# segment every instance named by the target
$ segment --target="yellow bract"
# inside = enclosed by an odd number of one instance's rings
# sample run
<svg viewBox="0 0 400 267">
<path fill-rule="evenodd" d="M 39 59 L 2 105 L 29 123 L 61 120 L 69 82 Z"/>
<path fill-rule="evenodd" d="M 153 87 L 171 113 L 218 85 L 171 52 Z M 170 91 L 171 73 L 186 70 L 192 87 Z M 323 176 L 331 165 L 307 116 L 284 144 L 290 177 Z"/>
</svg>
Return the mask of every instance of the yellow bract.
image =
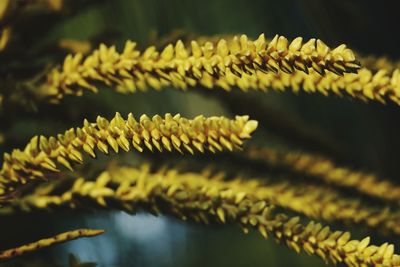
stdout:
<svg viewBox="0 0 400 267">
<path fill-rule="evenodd" d="M 6 16 L 6 12 L 10 6 L 11 0 L 3 0 L 1 1 L 0 2 L 0 21 Z"/>
<path fill-rule="evenodd" d="M 49 9 L 53 11 L 60 11 L 62 9 L 64 0 L 46 0 L 45 2 Z"/>
<path fill-rule="evenodd" d="M 9 27 L 5 27 L 4 29 L 0 29 L 0 52 L 4 50 L 8 44 L 11 37 L 11 28 Z"/>
<path fill-rule="evenodd" d="M 86 54 L 91 50 L 91 43 L 88 41 L 83 41 L 72 39 L 63 39 L 58 42 L 58 46 L 63 49 L 69 52 L 77 53 Z"/>
</svg>

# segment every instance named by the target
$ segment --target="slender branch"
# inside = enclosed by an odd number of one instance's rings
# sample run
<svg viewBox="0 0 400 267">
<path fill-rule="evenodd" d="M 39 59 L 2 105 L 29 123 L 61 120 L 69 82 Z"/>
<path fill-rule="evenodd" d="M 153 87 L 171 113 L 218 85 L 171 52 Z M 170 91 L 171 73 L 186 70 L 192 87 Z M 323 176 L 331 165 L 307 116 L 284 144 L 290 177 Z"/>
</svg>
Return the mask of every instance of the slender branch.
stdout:
<svg viewBox="0 0 400 267">
<path fill-rule="evenodd" d="M 72 240 L 84 237 L 91 237 L 99 235 L 105 232 L 104 230 L 82 229 L 70 231 L 60 234 L 56 235 L 56 236 L 44 239 L 15 248 L 10 249 L 0 252 L 0 262 L 9 260 L 15 257 L 21 256 L 30 253 L 35 252 L 38 250 L 62 243 Z"/>
</svg>

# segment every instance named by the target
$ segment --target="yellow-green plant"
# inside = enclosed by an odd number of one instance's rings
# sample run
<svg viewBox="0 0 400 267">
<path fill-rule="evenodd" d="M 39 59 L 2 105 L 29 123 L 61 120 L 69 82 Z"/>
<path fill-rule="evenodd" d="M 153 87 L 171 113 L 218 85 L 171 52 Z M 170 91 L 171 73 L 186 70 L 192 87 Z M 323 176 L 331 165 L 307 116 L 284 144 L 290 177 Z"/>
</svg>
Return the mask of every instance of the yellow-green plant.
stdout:
<svg viewBox="0 0 400 267">
<path fill-rule="evenodd" d="M 135 117 L 131 112 L 124 118 L 118 111 L 111 120 L 97 115 L 101 110 L 87 111 L 88 117 L 97 118 L 92 122 L 85 118 L 82 127 L 73 127 L 63 133 L 50 135 L 36 134 L 25 146 L 4 153 L 0 175 L 0 216 L 13 216 L 28 213 L 42 212 L 57 213 L 62 209 L 77 210 L 95 209 L 122 210 L 133 214 L 142 211 L 176 217 L 181 220 L 206 224 L 239 225 L 246 234 L 251 228 L 258 231 L 266 238 L 270 236 L 295 251 L 318 256 L 328 263 L 340 263 L 354 267 L 400 266 L 400 255 L 396 254 L 392 244 L 370 245 L 370 236 L 363 239 L 351 239 L 349 231 L 336 231 L 317 222 L 302 223 L 303 217 L 322 221 L 335 227 L 360 226 L 364 229 L 373 230 L 384 236 L 400 236 L 400 186 L 393 182 L 337 164 L 328 157 L 285 150 L 274 150 L 265 145 L 270 140 L 263 131 L 249 148 L 243 147 L 245 140 L 251 138 L 260 121 L 267 131 L 268 119 L 263 122 L 264 114 L 257 114 L 257 121 L 247 115 L 237 114 L 232 120 L 227 116 L 196 116 L 192 119 L 172 114 Z M 256 40 L 246 36 L 204 37 L 170 43 L 159 49 L 154 45 L 141 50 L 135 42 L 128 40 L 120 53 L 115 45 L 100 44 L 98 48 L 89 52 L 94 42 L 74 40 L 70 38 L 58 40 L 47 48 L 77 52 L 66 56 L 60 65 L 45 64 L 39 60 L 31 70 L 25 60 L 10 65 L 10 72 L 0 78 L 1 85 L 0 98 L 1 123 L 8 127 L 19 105 L 40 108 L 50 105 L 72 105 L 63 98 L 81 97 L 86 91 L 99 92 L 108 87 L 117 93 L 145 92 L 150 88 L 158 90 L 169 88 L 202 90 L 220 88 L 228 94 L 232 88 L 240 88 L 243 94 L 250 91 L 269 91 L 318 92 L 325 96 L 332 94 L 368 101 L 373 100 L 385 103 L 390 101 L 400 104 L 400 71 L 397 62 L 374 56 L 360 56 L 343 44 L 331 49 L 322 41 L 314 38 L 304 41 L 301 36 L 290 41 L 285 37 L 277 35 L 269 40 L 262 33 Z M 18 42 L 18 24 L 14 23 L 14 16 L 23 15 L 24 7 L 20 2 L 5 0 L 0 3 L 0 63 L 18 59 L 12 42 Z M 0 261 L 6 260 L 69 240 L 101 234 L 103 230 L 80 229 L 0 252 Z M 33 14 L 38 14 L 63 10 L 64 0 L 37 0 L 25 2 Z M 175 160 L 178 153 L 180 161 L 198 152 L 204 155 L 190 159 L 196 163 L 181 171 Z M 203 169 L 208 159 L 222 162 L 217 176 L 209 173 Z M 0 149 L 8 151 L 8 140 L 13 138 L 13 133 L 0 129 Z M 133 151 L 141 156 L 124 158 L 121 152 Z M 163 159 L 146 152 L 169 152 Z M 111 164 L 105 163 L 105 155 L 116 154 Z M 304 140 L 314 139 L 304 131 Z M 58 57 L 45 55 L 49 62 Z M 168 167 L 162 168 L 163 160 L 168 162 Z M 223 94 L 218 100 L 225 101 Z M 22 56 L 30 56 L 29 51 Z"/>
</svg>

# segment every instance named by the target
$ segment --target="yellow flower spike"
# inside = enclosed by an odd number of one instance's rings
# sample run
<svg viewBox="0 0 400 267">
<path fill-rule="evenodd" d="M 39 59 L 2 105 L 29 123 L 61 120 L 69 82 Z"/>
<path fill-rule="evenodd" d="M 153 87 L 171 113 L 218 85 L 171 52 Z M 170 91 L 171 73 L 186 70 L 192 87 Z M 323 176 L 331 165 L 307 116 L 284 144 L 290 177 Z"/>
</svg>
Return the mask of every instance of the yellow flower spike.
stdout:
<svg viewBox="0 0 400 267">
<path fill-rule="evenodd" d="M 267 61 L 271 69 L 266 71 L 257 67 L 258 61 L 254 59 L 255 70 L 255 74 L 251 75 L 244 75 L 243 71 L 234 64 L 233 67 L 224 77 L 210 77 L 205 86 L 209 88 L 216 87 L 222 87 L 229 90 L 230 86 L 237 86 L 244 91 L 252 89 L 264 91 L 271 89 L 279 91 L 291 90 L 296 93 L 301 90 L 311 93 L 317 92 L 327 96 L 332 93 L 341 97 L 346 96 L 359 99 L 363 101 L 378 101 L 382 103 L 390 101 L 400 104 L 399 62 L 391 61 L 385 58 L 378 58 L 357 56 L 364 67 L 359 69 L 358 73 L 345 73 L 341 76 L 334 73 L 340 74 L 344 66 L 332 65 L 332 72 L 325 71 L 321 77 L 322 70 L 327 70 L 327 60 L 336 60 L 339 62 L 349 62 L 356 57 L 353 52 L 344 45 L 339 46 L 334 52 L 332 50 L 326 55 L 322 61 L 318 53 L 322 53 L 324 46 L 321 41 L 310 40 L 307 44 L 302 45 L 302 39 L 300 37 L 293 40 L 288 48 L 290 54 L 296 57 L 303 58 L 303 60 L 295 60 L 293 63 L 295 71 L 291 71 L 287 64 L 287 57 L 282 61 L 280 66 L 275 60 Z M 298 54 L 313 51 L 309 56 L 313 58 L 312 69 L 308 68 L 304 58 Z M 265 41 L 274 47 L 278 44 L 278 37 L 271 41 Z M 214 40 L 213 37 L 207 38 L 215 43 L 220 39 Z M 278 67 L 282 68 L 283 72 L 277 72 Z M 233 41 L 229 41 L 229 46 L 234 45 Z M 304 47 L 302 52 L 296 51 Z M 351 62 L 345 64 L 351 67 Z M 232 76 L 227 74 L 233 72 Z M 227 38 L 228 41 L 233 38 Z"/>
<path fill-rule="evenodd" d="M 272 71 L 278 73 L 282 72 L 292 73 L 295 69 L 306 72 L 313 69 L 323 74 L 326 70 L 341 74 L 348 72 L 355 72 L 359 67 L 353 53 L 343 45 L 332 50 L 320 41 L 313 39 L 302 45 L 302 38 L 296 38 L 292 43 L 282 36 L 277 36 L 269 43 L 262 34 L 256 41 L 252 41 L 245 35 L 225 40 L 223 38 L 214 44 L 209 41 L 201 45 L 192 40 L 190 48 L 186 48 L 182 41 L 178 41 L 175 45 L 169 44 L 159 53 L 153 46 L 141 53 L 135 49 L 135 44 L 128 40 L 122 53 L 118 53 L 114 46 L 108 48 L 103 44 L 90 55 L 83 59 L 81 54 L 66 56 L 62 69 L 55 69 L 49 73 L 47 81 L 41 88 L 39 95 L 54 102 L 68 95 L 80 95 L 86 90 L 96 91 L 95 82 L 100 82 L 113 87 L 119 92 L 124 93 L 132 92 L 137 89 L 145 91 L 148 86 L 158 90 L 166 86 L 171 86 L 184 89 L 188 87 L 193 87 L 199 84 L 209 88 L 220 86 L 228 90 L 230 85 L 239 85 L 242 89 L 253 88 L 229 77 L 229 72 L 239 78 L 246 74 L 254 77 L 257 71 L 268 73 Z"/>
<path fill-rule="evenodd" d="M 246 151 L 246 155 L 252 159 L 259 160 L 271 167 L 277 167 L 286 169 L 291 172 L 312 177 L 312 178 L 321 180 L 327 183 L 344 187 L 358 191 L 366 195 L 396 203 L 400 203 L 400 186 L 388 180 L 381 179 L 377 176 L 373 174 L 356 171 L 337 165 L 330 159 L 322 156 L 298 152 L 291 151 L 287 153 L 269 148 L 249 147 Z"/>
<path fill-rule="evenodd" d="M 58 244 L 70 241 L 76 239 L 84 237 L 91 237 L 99 235 L 104 233 L 104 230 L 84 229 L 79 229 L 77 230 L 69 231 L 55 236 L 24 245 L 20 247 L 10 249 L 0 252 L 0 261 L 4 261 L 9 260 L 15 257 L 21 256 L 30 253 L 35 252 L 38 250 Z"/>
<path fill-rule="evenodd" d="M 12 203 L 12 208 L 18 210 L 19 205 L 25 207 L 25 211 L 40 209 L 63 207 L 77 208 L 82 207 L 86 209 L 89 205 L 100 208 L 118 208 L 134 212 L 138 209 L 144 209 L 148 211 L 175 216 L 183 220 L 191 220 L 204 223 L 237 224 L 247 232 L 251 228 L 258 230 L 265 238 L 272 236 L 277 240 L 297 252 L 303 250 L 312 255 L 316 255 L 325 261 L 334 263 L 341 262 L 349 266 L 363 267 L 368 266 L 383 266 L 393 267 L 398 266 L 400 256 L 394 253 L 394 246 L 386 243 L 380 246 L 369 245 L 370 237 L 360 240 L 352 240 L 349 232 L 334 231 L 318 223 L 311 222 L 304 226 L 300 224 L 298 217 L 289 217 L 284 214 L 274 214 L 271 202 L 262 197 L 261 191 L 270 186 L 260 186 L 260 182 L 256 180 L 245 181 L 216 179 L 193 173 L 180 173 L 175 170 L 160 170 L 154 173 L 149 172 L 149 165 L 141 169 L 114 166 L 100 175 L 95 182 L 80 179 L 74 184 L 72 189 L 63 186 L 63 191 L 53 188 L 54 192 L 47 189 L 46 193 L 38 187 L 35 193 L 21 198 Z M 74 194 L 70 194 L 71 190 L 75 190 Z"/>
<path fill-rule="evenodd" d="M 10 188 L 14 188 L 19 184 L 23 184 L 30 180 L 45 179 L 49 174 L 60 171 L 58 165 L 62 165 L 71 170 L 74 163 L 84 163 L 83 151 L 92 157 L 96 156 L 96 149 L 103 153 L 107 154 L 110 146 L 116 154 L 121 149 L 128 152 L 131 148 L 130 143 L 137 150 L 142 152 L 144 147 L 152 151 L 154 145 L 158 150 L 177 151 L 183 154 L 182 143 L 184 141 L 184 149 L 192 153 L 194 148 L 201 152 L 206 148 L 213 152 L 217 150 L 222 151 L 224 147 L 230 150 L 234 148 L 240 148 L 239 144 L 232 145 L 227 141 L 232 135 L 240 137 L 240 144 L 244 139 L 248 139 L 257 126 L 257 122 L 252 120 L 247 116 L 237 116 L 234 121 L 223 117 L 211 117 L 197 116 L 193 121 L 177 115 L 166 114 L 164 119 L 159 116 L 149 117 L 145 115 L 140 116 L 139 123 L 130 113 L 125 120 L 118 112 L 111 121 L 98 116 L 95 123 L 90 123 L 85 120 L 83 128 L 71 129 L 66 131 L 64 135 L 58 135 L 57 139 L 53 137 L 47 138 L 43 136 L 33 137 L 24 150 L 14 150 L 11 155 L 4 154 L 4 162 L 0 174 L 0 186 L 3 195 Z"/>
</svg>

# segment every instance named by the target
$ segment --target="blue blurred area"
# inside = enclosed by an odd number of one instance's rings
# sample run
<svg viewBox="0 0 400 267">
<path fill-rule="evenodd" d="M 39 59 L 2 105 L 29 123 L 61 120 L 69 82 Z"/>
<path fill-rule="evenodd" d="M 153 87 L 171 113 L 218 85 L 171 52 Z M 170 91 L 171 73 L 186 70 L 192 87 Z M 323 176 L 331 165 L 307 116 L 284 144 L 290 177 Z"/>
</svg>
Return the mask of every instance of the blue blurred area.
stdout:
<svg viewBox="0 0 400 267">
<path fill-rule="evenodd" d="M 73 254 L 83 262 L 96 262 L 100 267 L 129 266 L 167 267 L 178 266 L 229 266 L 233 267 L 248 266 L 261 267 L 267 264 L 271 266 L 290 266 L 295 262 L 297 266 L 321 266 L 321 261 L 315 257 L 310 257 L 304 253 L 298 254 L 275 242 L 271 239 L 266 241 L 262 236 L 253 230 L 248 234 L 243 234 L 239 227 L 217 225 L 209 226 L 183 222 L 174 218 L 162 216 L 158 217 L 145 213 L 140 213 L 133 215 L 122 212 L 113 212 L 109 213 L 96 213 L 84 216 L 75 221 L 75 226 L 106 229 L 106 234 L 93 238 L 76 240 L 51 249 L 60 263 L 67 264 L 67 254 Z M 64 226 L 72 224 L 64 222 Z"/>
<path fill-rule="evenodd" d="M 144 213 L 139 213 L 134 216 L 123 212 L 116 212 L 106 219 L 101 217 L 96 219 L 90 218 L 86 219 L 91 228 L 107 229 L 107 233 L 94 239 L 82 239 L 68 243 L 61 248 L 58 253 L 60 258 L 63 258 L 67 252 L 78 256 L 81 261 L 98 262 L 102 266 L 172 266 L 176 259 L 182 258 L 185 253 L 185 249 L 187 241 L 187 229 L 180 224 L 165 217 L 156 217 L 152 215 Z"/>
</svg>

